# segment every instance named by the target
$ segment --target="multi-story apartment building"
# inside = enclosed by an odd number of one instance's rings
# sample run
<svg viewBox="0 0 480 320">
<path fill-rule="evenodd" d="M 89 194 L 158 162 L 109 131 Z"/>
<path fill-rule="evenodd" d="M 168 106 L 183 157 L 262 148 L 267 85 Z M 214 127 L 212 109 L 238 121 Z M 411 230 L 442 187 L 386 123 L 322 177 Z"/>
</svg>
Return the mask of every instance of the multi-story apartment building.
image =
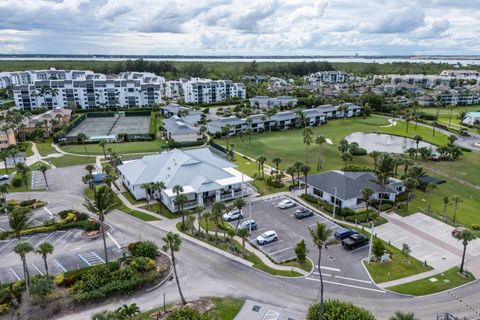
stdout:
<svg viewBox="0 0 480 320">
<path fill-rule="evenodd" d="M 245 99 L 246 95 L 246 89 L 243 83 L 235 83 L 229 80 L 214 80 L 197 78 L 193 78 L 189 81 L 181 82 L 183 89 L 183 102 L 200 104 L 205 103 L 211 103 L 223 101 L 227 99 L 237 97 Z"/>
<path fill-rule="evenodd" d="M 106 75 L 95 73 L 89 70 L 57 70 L 54 68 L 50 68 L 52 69 L 44 70 L 25 71 L 17 72 L 0 72 L 0 88 L 3 88 L 11 86 L 24 85 L 32 84 L 36 81 L 57 80 L 73 80 L 96 79 L 106 79 Z"/>
<path fill-rule="evenodd" d="M 341 71 L 321 71 L 308 75 L 307 79 L 310 85 L 314 85 L 320 83 L 344 83 L 346 82 L 354 76 L 350 73 L 346 73 Z"/>
</svg>

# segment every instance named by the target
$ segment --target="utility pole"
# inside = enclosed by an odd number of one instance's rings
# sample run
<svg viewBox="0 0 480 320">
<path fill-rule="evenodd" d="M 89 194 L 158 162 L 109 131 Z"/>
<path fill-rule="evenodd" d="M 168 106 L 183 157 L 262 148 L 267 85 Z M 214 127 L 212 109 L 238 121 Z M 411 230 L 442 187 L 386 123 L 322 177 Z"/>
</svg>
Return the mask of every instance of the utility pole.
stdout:
<svg viewBox="0 0 480 320">
<path fill-rule="evenodd" d="M 371 221 L 371 234 L 369 247 L 368 260 L 369 265 L 371 261 L 371 260 L 373 244 L 374 225 L 373 221 Z"/>
</svg>

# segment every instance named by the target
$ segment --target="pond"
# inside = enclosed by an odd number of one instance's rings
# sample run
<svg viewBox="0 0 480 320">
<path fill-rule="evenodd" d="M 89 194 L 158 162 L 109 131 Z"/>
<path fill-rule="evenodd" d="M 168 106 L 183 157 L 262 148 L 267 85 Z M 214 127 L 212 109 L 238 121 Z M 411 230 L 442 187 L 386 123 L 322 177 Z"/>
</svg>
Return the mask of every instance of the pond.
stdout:
<svg viewBox="0 0 480 320">
<path fill-rule="evenodd" d="M 416 148 L 416 144 L 414 140 L 409 138 L 397 136 L 386 134 L 374 133 L 356 132 L 349 135 L 345 138 L 349 143 L 355 142 L 359 144 L 360 147 L 365 149 L 369 152 L 376 151 L 394 153 L 404 153 L 407 149 L 412 148 Z M 422 141 L 419 144 L 419 148 L 425 147 L 432 150 L 437 148 L 433 145 Z"/>
</svg>

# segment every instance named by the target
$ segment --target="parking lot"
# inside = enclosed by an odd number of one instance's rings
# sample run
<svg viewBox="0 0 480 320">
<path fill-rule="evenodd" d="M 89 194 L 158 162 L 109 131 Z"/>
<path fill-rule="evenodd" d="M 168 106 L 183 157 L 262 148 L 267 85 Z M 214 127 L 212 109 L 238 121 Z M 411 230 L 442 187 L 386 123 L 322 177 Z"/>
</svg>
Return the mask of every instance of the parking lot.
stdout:
<svg viewBox="0 0 480 320">
<path fill-rule="evenodd" d="M 296 257 L 294 247 L 300 240 L 304 239 L 307 245 L 309 257 L 315 264 L 318 258 L 318 251 L 312 241 L 309 228 L 314 228 L 317 223 L 324 223 L 332 232 L 332 236 L 339 226 L 327 219 L 317 214 L 300 220 L 294 217 L 295 210 L 303 207 L 298 203 L 292 208 L 284 209 L 278 208 L 278 203 L 287 198 L 282 195 L 274 195 L 261 200 L 252 202 L 251 213 L 252 219 L 256 220 L 258 230 L 252 231 L 249 241 L 256 244 L 255 239 L 258 235 L 270 230 L 276 231 L 278 240 L 265 245 L 258 245 L 259 249 L 278 263 L 291 259 Z M 368 256 L 368 245 L 349 251 L 343 248 L 340 243 L 335 243 L 328 246 L 323 252 L 321 267 L 325 283 L 338 286 L 351 287 L 367 290 L 381 292 L 371 281 L 361 261 Z M 318 282 L 318 267 L 307 279 Z M 244 216 L 242 220 L 249 219 L 249 205 L 244 210 Z M 233 221 L 231 225 L 235 225 L 237 221 Z"/>
<path fill-rule="evenodd" d="M 105 261 L 102 238 L 98 237 L 95 239 L 86 239 L 81 236 L 82 231 L 78 229 L 71 229 L 69 230 L 62 230 L 49 233 L 42 233 L 21 237 L 21 241 L 29 241 L 33 247 L 37 247 L 42 243 L 46 242 L 51 243 L 54 247 L 54 253 L 47 257 L 49 272 L 53 274 L 57 274 L 71 270 L 99 264 Z M 11 239 L 0 240 L 0 259 L 2 263 L 0 267 L 0 283 L 4 283 L 13 282 L 23 278 L 23 270 L 20 258 L 13 250 L 18 241 L 18 239 Z M 40 208 L 34 211 L 31 217 L 30 226 L 36 226 L 42 225 L 45 220 L 50 218 L 62 209 L 54 205 L 49 205 L 46 207 Z M 33 253 L 27 254 L 27 261 L 30 275 L 45 274 L 44 260 L 39 255 Z M 122 252 L 119 247 L 121 246 L 115 239 L 115 229 L 107 235 L 110 243 L 115 243 L 107 248 L 108 254 L 110 260 L 115 260 L 122 256 Z M 0 216 L 0 231 L 5 231 L 10 229 L 8 223 L 8 216 Z M 125 244 L 120 238 L 120 243 Z"/>
<path fill-rule="evenodd" d="M 31 174 L 31 187 L 33 190 L 46 189 L 47 189 L 44 176 L 42 172 L 38 171 L 32 171 Z M 49 186 L 49 190 L 51 191 L 55 191 L 55 173 L 51 170 L 50 170 L 46 172 L 46 175 Z"/>
</svg>

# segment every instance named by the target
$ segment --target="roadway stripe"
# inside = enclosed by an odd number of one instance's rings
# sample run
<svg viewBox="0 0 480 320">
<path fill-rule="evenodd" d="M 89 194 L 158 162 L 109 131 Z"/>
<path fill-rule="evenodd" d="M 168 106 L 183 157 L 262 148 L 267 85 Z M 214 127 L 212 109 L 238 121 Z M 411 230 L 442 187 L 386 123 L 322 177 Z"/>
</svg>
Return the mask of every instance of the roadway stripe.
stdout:
<svg viewBox="0 0 480 320">
<path fill-rule="evenodd" d="M 416 248 L 422 245 L 421 243 L 416 245 L 415 245 L 409 248 L 412 249 Z"/>
<path fill-rule="evenodd" d="M 54 234 L 53 232 L 51 233 L 39 242 L 36 246 L 39 246 L 41 244 L 51 236 Z"/>
<path fill-rule="evenodd" d="M 53 259 L 54 261 L 60 268 L 63 272 L 67 272 L 67 269 L 55 259 Z"/>
<path fill-rule="evenodd" d="M 399 238 L 393 241 L 391 241 L 391 243 L 395 243 L 396 242 L 401 241 L 407 238 L 408 237 L 403 237 Z"/>
<path fill-rule="evenodd" d="M 41 276 L 43 276 L 44 275 L 40 269 L 33 263 L 32 262 L 32 266 L 38 271 Z"/>
<path fill-rule="evenodd" d="M 59 238 L 55 240 L 53 244 L 56 244 L 67 235 L 70 231 L 71 230 L 67 231 L 66 231 L 64 235 L 63 235 Z"/>
<path fill-rule="evenodd" d="M 264 248 L 269 246 L 285 241 L 283 240 L 276 240 L 278 241 L 274 241 L 267 244 L 262 245 L 258 245 L 261 247 L 259 248 Z"/>
<path fill-rule="evenodd" d="M 89 266 L 91 266 L 91 263 L 86 260 L 81 254 L 77 254 L 78 257 Z"/>
<path fill-rule="evenodd" d="M 121 246 L 120 245 L 108 231 L 107 234 L 108 236 L 112 241 L 118 248 L 119 249 L 121 249 Z"/>
<path fill-rule="evenodd" d="M 343 279 L 347 280 L 360 282 L 370 284 L 373 282 L 369 281 L 358 279 L 346 277 L 335 275 L 335 278 Z"/>
<path fill-rule="evenodd" d="M 105 261 L 98 255 L 94 252 L 91 252 L 92 256 L 93 255 L 103 263 L 105 263 Z"/>
<path fill-rule="evenodd" d="M 44 210 L 51 216 L 54 214 L 46 207 L 44 207 Z"/>
<path fill-rule="evenodd" d="M 421 260 L 425 260 L 425 259 L 437 254 L 437 252 L 434 252 L 420 259 Z"/>
<path fill-rule="evenodd" d="M 282 249 L 275 252 L 268 253 L 271 255 L 274 255 L 281 252 L 292 249 L 294 247 L 289 247 Z"/>
<path fill-rule="evenodd" d="M 15 271 L 10 267 L 9 269 L 14 275 L 18 280 L 22 280 L 21 279 Z"/>
<path fill-rule="evenodd" d="M 1 232 L 2 231 L 6 231 L 6 230 L 0 227 Z"/>
<path fill-rule="evenodd" d="M 321 266 L 322 269 L 333 271 L 340 272 L 341 270 L 341 269 L 324 266 Z M 317 264 L 315 267 L 318 269 L 318 268 Z"/>
<path fill-rule="evenodd" d="M 355 253 L 355 252 L 365 248 L 369 246 L 369 244 L 367 244 L 365 245 L 360 247 L 353 250 L 349 251 L 349 254 Z"/>
<path fill-rule="evenodd" d="M 0 252 L 1 251 L 7 247 L 13 242 L 17 239 L 12 239 L 14 240 L 11 240 L 4 246 L 0 248 Z"/>
<path fill-rule="evenodd" d="M 322 273 L 322 276 L 330 277 L 333 275 L 330 274 Z M 318 275 L 321 273 L 317 272 L 312 272 L 312 274 Z"/>
<path fill-rule="evenodd" d="M 387 291 L 382 290 L 364 287 L 352 285 L 341 283 L 324 280 L 323 282 L 326 283 L 342 286 L 354 288 L 363 290 L 377 292 L 381 293 L 385 293 Z M 306 278 L 307 280 L 320 282 L 320 279 Z"/>
</svg>

